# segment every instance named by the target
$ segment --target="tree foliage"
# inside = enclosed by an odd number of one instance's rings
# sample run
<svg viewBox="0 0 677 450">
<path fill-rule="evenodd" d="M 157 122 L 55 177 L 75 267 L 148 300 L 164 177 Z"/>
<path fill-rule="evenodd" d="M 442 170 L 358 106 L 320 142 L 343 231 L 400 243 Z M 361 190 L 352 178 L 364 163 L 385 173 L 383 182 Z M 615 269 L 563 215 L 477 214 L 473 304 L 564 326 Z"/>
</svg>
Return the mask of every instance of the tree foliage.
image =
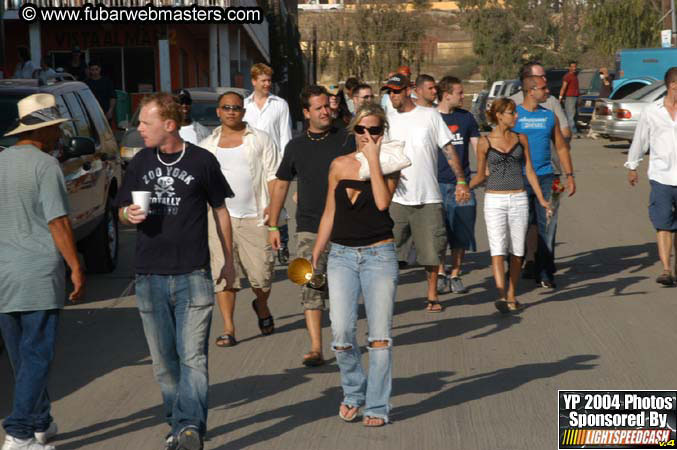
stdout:
<svg viewBox="0 0 677 450">
<path fill-rule="evenodd" d="M 370 4 L 354 12 L 323 14 L 317 14 L 314 21 L 318 42 L 318 64 L 320 72 L 332 70 L 332 77 L 340 81 L 350 76 L 355 76 L 362 80 L 383 80 L 388 72 L 403 64 L 419 67 L 425 56 L 425 48 L 423 44 L 426 26 L 421 14 L 406 13 L 403 4 L 389 3 Z M 331 59 L 332 65 L 328 67 Z"/>
<path fill-rule="evenodd" d="M 596 49 L 602 53 L 613 54 L 617 49 L 626 48 L 654 47 L 660 45 L 660 13 L 655 2 L 643 0 L 598 0 L 590 2 L 586 29 L 589 30 L 588 39 Z"/>
</svg>

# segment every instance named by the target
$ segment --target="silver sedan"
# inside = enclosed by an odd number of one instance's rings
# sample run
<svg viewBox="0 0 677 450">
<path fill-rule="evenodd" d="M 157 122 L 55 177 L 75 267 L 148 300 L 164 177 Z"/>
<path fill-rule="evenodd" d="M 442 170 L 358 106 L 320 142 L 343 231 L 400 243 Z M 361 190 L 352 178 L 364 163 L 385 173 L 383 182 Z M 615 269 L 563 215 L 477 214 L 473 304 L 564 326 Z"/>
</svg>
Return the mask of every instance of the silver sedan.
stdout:
<svg viewBox="0 0 677 450">
<path fill-rule="evenodd" d="M 657 81 L 644 87 L 622 99 L 612 101 L 611 119 L 606 123 L 606 133 L 610 139 L 615 139 L 632 141 L 637 124 L 644 108 L 651 103 L 662 98 L 666 95 L 666 89 L 664 81 Z"/>
</svg>

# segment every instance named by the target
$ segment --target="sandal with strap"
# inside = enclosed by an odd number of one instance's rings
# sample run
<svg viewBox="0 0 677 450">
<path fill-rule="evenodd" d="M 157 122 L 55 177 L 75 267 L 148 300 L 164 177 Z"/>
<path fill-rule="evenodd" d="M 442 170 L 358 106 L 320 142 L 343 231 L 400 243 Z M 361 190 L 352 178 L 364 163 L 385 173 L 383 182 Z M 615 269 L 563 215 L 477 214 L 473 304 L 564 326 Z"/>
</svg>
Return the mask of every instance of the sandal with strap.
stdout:
<svg viewBox="0 0 677 450">
<path fill-rule="evenodd" d="M 348 408 L 348 414 L 343 414 L 342 410 L 341 412 L 341 407 L 339 409 L 339 416 L 343 421 L 348 422 L 352 422 L 357 418 L 359 411 L 359 407 L 346 404 L 342 403 L 341 406 L 345 406 Z M 350 416 L 349 412 L 354 409 L 354 413 Z"/>
<path fill-rule="evenodd" d="M 427 301 L 426 312 L 431 313 L 441 313 L 444 309 L 441 304 L 438 300 L 432 300 L 428 299 Z M 440 308 L 436 309 L 436 307 L 437 306 Z"/>
<path fill-rule="evenodd" d="M 312 351 L 308 353 L 309 357 L 304 357 L 302 364 L 308 367 L 314 367 L 321 366 L 325 364 L 325 362 L 320 352 Z"/>
<path fill-rule="evenodd" d="M 502 299 L 495 301 L 494 305 L 495 305 L 496 309 L 503 314 L 507 314 L 520 311 L 525 307 L 517 301 L 512 302 L 508 302 L 507 300 Z"/>
<path fill-rule="evenodd" d="M 260 329 L 262 335 L 265 336 L 273 334 L 275 330 L 274 325 L 274 321 L 273 316 L 269 315 L 268 317 L 262 318 L 258 317 L 258 310 L 256 306 L 256 299 L 254 299 L 251 304 L 253 309 L 257 315 L 258 321 L 258 325 Z"/>
<path fill-rule="evenodd" d="M 363 419 L 363 425 L 366 427 L 381 427 L 385 425 L 386 424 L 386 420 L 380 417 L 366 416 Z M 377 421 L 376 423 L 372 423 L 371 421 Z"/>
<path fill-rule="evenodd" d="M 234 346 L 238 344 L 238 342 L 233 335 L 229 334 L 224 334 L 216 338 L 215 344 L 220 347 L 230 347 Z"/>
</svg>

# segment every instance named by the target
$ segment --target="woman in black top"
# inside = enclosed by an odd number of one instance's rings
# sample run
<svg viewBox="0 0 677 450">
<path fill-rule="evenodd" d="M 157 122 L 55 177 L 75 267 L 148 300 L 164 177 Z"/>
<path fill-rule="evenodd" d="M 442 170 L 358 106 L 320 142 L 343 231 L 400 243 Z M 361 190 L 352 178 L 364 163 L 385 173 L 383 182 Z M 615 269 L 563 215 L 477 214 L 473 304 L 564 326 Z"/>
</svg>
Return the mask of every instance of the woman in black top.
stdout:
<svg viewBox="0 0 677 450">
<path fill-rule="evenodd" d="M 379 161 L 379 156 L 384 132 L 388 125 L 383 108 L 374 104 L 368 104 L 359 109 L 347 128 L 355 137 L 358 151 L 335 159 L 330 167 L 328 195 L 313 253 L 314 264 L 330 240 L 332 242 L 327 267 L 333 345 L 341 375 L 344 396 L 338 415 L 345 421 L 354 421 L 361 406 L 365 406 L 363 424 L 370 427 L 381 426 L 388 422 L 389 404 L 391 389 L 391 337 L 392 315 L 398 277 L 398 267 L 392 230 L 393 224 L 388 211 L 399 177 L 399 172 L 384 176 Z M 366 377 L 361 364 L 361 355 L 356 338 L 358 299 L 363 294 L 368 324 L 369 373 Z M 361 151 L 368 161 L 370 180 L 362 181 L 359 177 L 360 162 L 355 156 Z"/>
</svg>

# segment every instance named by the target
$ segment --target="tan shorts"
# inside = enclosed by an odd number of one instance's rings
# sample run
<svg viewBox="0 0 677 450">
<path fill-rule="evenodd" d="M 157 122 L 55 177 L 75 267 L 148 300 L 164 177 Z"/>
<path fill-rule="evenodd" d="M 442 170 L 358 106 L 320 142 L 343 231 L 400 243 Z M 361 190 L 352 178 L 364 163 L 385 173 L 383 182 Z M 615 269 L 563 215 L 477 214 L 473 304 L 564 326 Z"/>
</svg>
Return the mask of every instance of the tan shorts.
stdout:
<svg viewBox="0 0 677 450">
<path fill-rule="evenodd" d="M 241 219 L 231 217 L 233 240 L 233 255 L 235 271 L 235 280 L 231 289 L 238 290 L 242 288 L 242 279 L 247 278 L 251 287 L 267 291 L 271 289 L 274 266 L 274 255 L 268 239 L 268 231 L 266 226 L 257 227 L 258 219 Z M 217 233 L 213 216 L 210 210 L 209 215 L 209 245 L 212 276 L 214 282 L 215 292 L 221 292 L 228 287 L 223 279 L 220 283 L 216 283 L 224 264 L 224 258 L 221 243 Z"/>
<path fill-rule="evenodd" d="M 447 241 L 442 204 L 438 203 L 418 205 L 402 205 L 392 201 L 389 212 L 394 223 L 393 231 L 400 261 L 407 261 L 409 246 L 407 242 L 411 236 L 416 249 L 417 261 L 422 266 L 434 266 L 442 263 Z"/>
<path fill-rule="evenodd" d="M 328 290 L 321 291 L 302 286 L 301 295 L 301 300 L 304 310 L 325 310 L 328 297 Z M 295 257 L 300 258 L 312 259 L 312 251 L 317 237 L 317 233 L 305 232 L 297 232 L 296 235 L 297 248 Z M 318 271 L 324 273 L 326 270 L 329 244 L 326 250 L 322 253 L 317 263 Z"/>
</svg>

